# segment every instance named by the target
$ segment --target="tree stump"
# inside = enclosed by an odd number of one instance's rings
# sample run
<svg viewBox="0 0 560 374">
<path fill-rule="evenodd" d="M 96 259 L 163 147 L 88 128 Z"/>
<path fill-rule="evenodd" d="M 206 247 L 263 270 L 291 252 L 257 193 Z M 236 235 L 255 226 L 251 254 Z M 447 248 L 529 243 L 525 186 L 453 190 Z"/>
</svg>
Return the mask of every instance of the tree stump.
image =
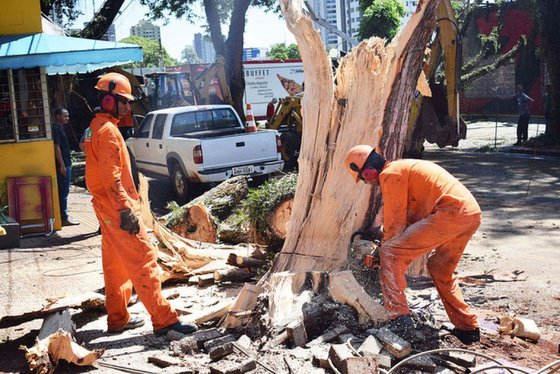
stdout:
<svg viewBox="0 0 560 374">
<path fill-rule="evenodd" d="M 371 143 L 386 159 L 393 160 L 401 157 L 404 145 L 411 101 L 421 72 L 425 48 L 434 30 L 437 0 L 422 1 L 401 32 L 386 46 L 384 40 L 375 37 L 362 42 L 341 60 L 335 78 L 332 74 L 331 62 L 310 19 L 303 13 L 299 2 L 282 0 L 280 4 L 288 26 L 295 36 L 302 55 L 306 85 L 306 94 L 303 98 L 303 125 L 302 145 L 299 161 L 299 176 L 285 243 L 273 267 L 273 272 L 318 270 L 333 271 L 341 269 L 347 259 L 351 233 L 374 222 L 379 224 L 381 203 L 378 190 L 373 191 L 368 185 L 353 183 L 344 167 L 345 155 L 352 146 L 362 143 Z"/>
</svg>

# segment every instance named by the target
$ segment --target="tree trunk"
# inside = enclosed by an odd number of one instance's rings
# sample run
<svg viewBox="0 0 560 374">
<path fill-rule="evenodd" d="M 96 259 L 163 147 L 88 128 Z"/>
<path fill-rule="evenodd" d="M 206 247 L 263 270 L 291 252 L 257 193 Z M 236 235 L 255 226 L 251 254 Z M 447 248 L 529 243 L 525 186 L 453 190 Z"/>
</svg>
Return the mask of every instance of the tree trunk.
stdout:
<svg viewBox="0 0 560 374">
<path fill-rule="evenodd" d="M 438 0 L 427 0 L 422 2 L 417 12 L 413 14 L 402 32 L 386 47 L 382 39 L 374 38 L 364 41 L 342 60 L 336 74 L 336 87 L 333 79 L 331 63 L 322 45 L 318 31 L 314 29 L 311 20 L 301 12 L 301 3 L 282 0 L 281 5 L 288 27 L 296 37 L 302 56 L 305 71 L 306 93 L 303 99 L 303 127 L 302 145 L 299 161 L 299 177 L 285 243 L 273 267 L 273 272 L 290 271 L 332 271 L 341 269 L 347 260 L 350 237 L 353 232 L 378 220 L 381 204 L 380 193 L 364 184 L 355 184 L 345 170 L 344 159 L 349 149 L 356 144 L 367 143 L 375 147 L 388 159 L 398 159 L 402 155 L 411 101 L 421 69 L 424 49 L 435 27 L 435 11 Z"/>
<path fill-rule="evenodd" d="M 180 236 L 194 240 L 198 240 L 210 243 L 214 243 L 221 239 L 238 238 L 234 243 L 247 242 L 250 236 L 249 229 L 239 224 L 235 226 L 226 222 L 227 218 L 239 207 L 241 202 L 246 196 L 249 188 L 245 177 L 236 177 L 225 181 L 180 208 L 176 211 L 166 216 L 167 227 Z"/>
<path fill-rule="evenodd" d="M 234 0 L 227 41 L 224 36 L 221 30 L 221 23 L 215 1 L 211 0 L 204 0 L 203 2 L 208 23 L 212 42 L 217 55 L 222 55 L 225 59 L 225 65 L 228 83 L 233 102 L 233 107 L 244 122 L 245 118 L 243 103 L 243 97 L 245 86 L 242 61 L 243 41 L 243 36 L 246 22 L 245 17 L 248 8 L 251 2 L 250 0 Z"/>
<path fill-rule="evenodd" d="M 246 24 L 246 15 L 248 8 L 252 0 L 234 0 L 234 4 L 229 27 L 228 37 L 226 41 L 226 71 L 228 76 L 228 80 L 234 108 L 241 118 L 245 123 L 245 115 L 243 103 L 243 97 L 245 88 L 245 84 L 242 55 L 243 51 L 243 37 Z"/>
<path fill-rule="evenodd" d="M 541 26 L 541 36 L 543 41 L 544 59 L 547 67 L 550 80 L 552 96 L 552 110 L 549 121 L 547 124 L 547 131 L 555 142 L 560 144 L 560 47 L 560 24 L 557 19 L 560 14 L 560 2 L 553 0 L 536 0 L 536 6 L 539 13 Z"/>
<path fill-rule="evenodd" d="M 85 28 L 78 33 L 78 36 L 82 38 L 99 39 L 103 36 L 115 19 L 119 12 L 125 0 L 106 0 L 102 6 Z"/>
<path fill-rule="evenodd" d="M 225 181 L 178 209 L 164 217 L 167 227 L 177 234 L 185 238 L 211 243 L 222 242 L 234 244 L 252 242 L 278 247 L 282 245 L 286 235 L 286 225 L 290 218 L 293 197 L 297 175 L 293 174 L 288 175 L 262 186 L 252 196 L 248 196 L 249 188 L 245 177 L 236 177 Z M 149 206 L 144 210 L 149 212 Z"/>
</svg>

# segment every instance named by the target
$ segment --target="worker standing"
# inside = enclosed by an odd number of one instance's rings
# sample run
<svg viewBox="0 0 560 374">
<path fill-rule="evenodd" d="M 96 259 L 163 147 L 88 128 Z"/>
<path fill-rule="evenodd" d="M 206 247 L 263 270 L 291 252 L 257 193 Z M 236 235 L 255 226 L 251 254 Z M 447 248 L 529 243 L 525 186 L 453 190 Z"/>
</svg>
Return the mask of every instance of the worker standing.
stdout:
<svg viewBox="0 0 560 374">
<path fill-rule="evenodd" d="M 138 218 L 140 205 L 139 197 L 132 178 L 130 160 L 125 143 L 117 126 L 118 121 L 130 110 L 130 100 L 134 99 L 131 93 L 131 85 L 126 77 L 117 73 L 109 73 L 101 76 L 95 88 L 100 91 L 101 111 L 95 115 L 85 136 L 84 142 L 86 157 L 86 184 L 92 196 L 92 203 L 101 227 L 102 237 L 102 260 L 105 286 L 108 332 L 117 332 L 142 326 L 145 322 L 139 317 L 131 318 L 127 307 L 134 287 L 140 299 L 151 316 L 154 333 L 161 336 L 171 330 L 186 334 L 197 331 L 196 325 L 179 321 L 178 315 L 161 294 L 161 284 L 158 277 L 157 249 L 150 241 L 143 225 Z"/>
<path fill-rule="evenodd" d="M 444 169 L 434 163 L 423 160 L 406 159 L 394 161 L 386 161 L 369 145 L 359 145 L 352 148 L 346 156 L 346 166 L 356 181 L 380 186 L 384 201 L 383 228 L 383 239 L 379 251 L 381 266 L 381 277 L 384 306 L 391 320 L 390 327 L 397 331 L 411 331 L 414 327 L 405 294 L 406 282 L 405 274 L 410 263 L 417 258 L 431 252 L 427 264 L 429 272 L 442 301 L 449 318 L 456 328 L 452 331 L 463 343 L 469 344 L 480 340 L 479 324 L 476 315 L 470 312 L 464 300 L 454 273 L 468 241 L 477 230 L 481 222 L 481 210 L 475 199 L 465 186 Z"/>
</svg>

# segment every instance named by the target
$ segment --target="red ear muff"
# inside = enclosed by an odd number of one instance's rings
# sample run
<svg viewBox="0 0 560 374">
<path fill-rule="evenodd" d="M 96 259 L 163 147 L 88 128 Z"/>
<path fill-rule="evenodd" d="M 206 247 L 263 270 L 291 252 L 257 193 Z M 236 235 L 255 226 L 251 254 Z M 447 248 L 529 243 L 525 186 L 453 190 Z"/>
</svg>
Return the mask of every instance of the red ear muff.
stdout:
<svg viewBox="0 0 560 374">
<path fill-rule="evenodd" d="M 379 178 L 379 174 L 378 170 L 373 168 L 366 167 L 361 170 L 360 175 L 362 179 L 366 182 L 371 182 L 376 180 Z"/>
<path fill-rule="evenodd" d="M 115 106 L 115 98 L 112 94 L 107 94 L 102 97 L 101 102 L 101 108 L 106 112 L 111 112 L 114 110 Z"/>
</svg>

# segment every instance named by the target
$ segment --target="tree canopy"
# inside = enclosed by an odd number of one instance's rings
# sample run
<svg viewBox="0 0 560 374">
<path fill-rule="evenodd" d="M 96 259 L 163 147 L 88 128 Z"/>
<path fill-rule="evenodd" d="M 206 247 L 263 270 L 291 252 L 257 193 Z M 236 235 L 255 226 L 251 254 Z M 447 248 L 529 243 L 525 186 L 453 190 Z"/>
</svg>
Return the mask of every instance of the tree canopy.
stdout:
<svg viewBox="0 0 560 374">
<path fill-rule="evenodd" d="M 199 57 L 195 51 L 192 46 L 188 45 L 183 50 L 181 55 L 181 59 L 183 63 L 193 64 L 197 64 L 202 62 L 202 61 Z"/>
<path fill-rule="evenodd" d="M 360 40 L 368 39 L 373 36 L 376 36 L 390 40 L 396 35 L 399 29 L 401 20 L 406 13 L 402 0 L 360 0 L 360 6 L 363 16 L 359 27 L 358 36 Z"/>
<path fill-rule="evenodd" d="M 284 43 L 279 43 L 273 45 L 270 50 L 266 55 L 271 58 L 280 60 L 297 59 L 301 59 L 301 57 L 297 44 L 294 43 L 287 45 Z"/>
<path fill-rule="evenodd" d="M 141 45 L 143 52 L 143 60 L 142 67 L 155 67 L 159 66 L 160 47 L 158 42 L 142 37 L 136 36 L 132 36 L 120 40 L 120 42 Z M 169 66 L 176 65 L 177 61 L 169 55 L 167 51 L 162 47 L 163 56 L 163 60 L 164 66 Z M 139 67 L 141 63 L 135 63 L 131 65 L 134 67 Z"/>
</svg>

